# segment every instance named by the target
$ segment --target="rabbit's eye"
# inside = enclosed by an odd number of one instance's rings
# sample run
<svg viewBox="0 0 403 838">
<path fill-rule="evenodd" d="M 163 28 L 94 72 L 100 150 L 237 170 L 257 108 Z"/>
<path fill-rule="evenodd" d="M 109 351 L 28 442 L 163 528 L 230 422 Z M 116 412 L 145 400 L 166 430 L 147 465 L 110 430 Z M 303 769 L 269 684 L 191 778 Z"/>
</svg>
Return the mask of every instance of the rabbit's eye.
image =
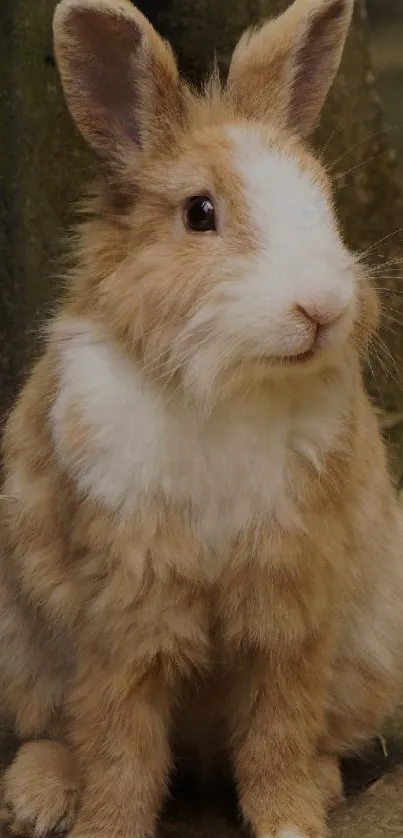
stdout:
<svg viewBox="0 0 403 838">
<path fill-rule="evenodd" d="M 190 230 L 198 232 L 216 231 L 215 212 L 214 205 L 209 197 L 205 196 L 196 196 L 191 198 L 186 202 L 184 210 L 184 222 L 186 227 Z"/>
</svg>

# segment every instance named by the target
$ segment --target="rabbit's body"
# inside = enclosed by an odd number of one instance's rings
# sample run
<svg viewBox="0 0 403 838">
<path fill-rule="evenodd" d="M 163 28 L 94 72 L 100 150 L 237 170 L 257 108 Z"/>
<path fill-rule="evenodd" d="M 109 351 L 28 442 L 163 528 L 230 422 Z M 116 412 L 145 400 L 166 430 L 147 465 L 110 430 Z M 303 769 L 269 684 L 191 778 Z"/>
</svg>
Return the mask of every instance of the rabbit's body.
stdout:
<svg viewBox="0 0 403 838">
<path fill-rule="evenodd" d="M 376 298 L 359 263 L 344 247 L 336 227 L 327 177 L 315 159 L 285 125 L 265 126 L 267 116 L 245 117 L 255 70 L 253 63 L 263 32 L 291 32 L 313 17 L 305 46 L 326 32 L 324 62 L 328 59 L 334 20 L 346 30 L 352 3 L 339 0 L 299 0 L 289 12 L 237 47 L 227 92 L 213 88 L 203 101 L 179 87 L 173 57 L 137 11 L 121 0 L 113 10 L 106 0 L 64 0 L 56 13 L 59 61 L 73 114 L 99 151 L 111 132 L 130 128 L 131 110 L 122 122 L 104 121 L 104 109 L 122 107 L 127 99 L 108 100 L 109 79 L 92 74 L 95 59 L 81 63 L 77 43 L 109 55 L 108 74 L 117 62 L 117 86 L 126 78 L 125 49 L 143 84 L 146 61 L 160 122 L 150 122 L 148 88 L 142 88 L 140 134 L 145 145 L 163 128 L 159 142 L 145 153 L 141 169 L 130 145 L 124 145 L 118 168 L 90 204 L 94 217 L 83 225 L 68 298 L 50 328 L 46 353 L 36 366 L 8 422 L 4 442 L 5 473 L 0 574 L 0 672 L 3 702 L 22 738 L 52 737 L 58 741 L 27 742 L 4 777 L 7 816 L 16 831 L 30 825 L 41 835 L 53 827 L 69 828 L 81 803 L 73 838 L 144 838 L 152 833 L 169 774 L 171 744 L 205 771 L 223 754 L 233 764 L 242 810 L 258 835 L 273 838 L 323 838 L 325 808 L 337 788 L 337 774 L 327 780 L 330 761 L 374 736 L 397 701 L 401 678 L 403 610 L 402 518 L 389 477 L 375 417 L 362 385 L 361 364 L 376 317 Z M 274 125 L 288 110 L 273 98 Z M 123 42 L 110 56 L 110 26 Z M 95 100 L 96 119 L 86 108 Z"/>
<path fill-rule="evenodd" d="M 354 368 L 320 378 L 308 392 L 304 381 L 290 395 L 288 382 L 255 387 L 247 397 L 237 394 L 209 416 L 200 417 L 169 388 L 147 387 L 140 371 L 87 320 L 71 317 L 56 325 L 51 348 L 35 370 L 13 414 L 6 433 L 5 536 L 1 609 L 1 650 L 2 696 L 22 738 L 66 732 L 66 719 L 75 703 L 76 737 L 86 736 L 89 710 L 100 736 L 116 735 L 106 712 L 92 654 L 101 650 L 109 669 L 107 702 L 123 703 L 128 690 L 154 661 L 160 677 L 174 690 L 175 737 L 180 751 L 200 758 L 202 770 L 214 769 L 214 754 L 229 751 L 229 723 L 234 732 L 264 679 L 266 653 L 285 660 L 292 712 L 304 713 L 299 701 L 292 705 L 293 667 L 300 669 L 304 660 L 289 658 L 308 632 L 320 632 L 329 619 L 333 650 L 328 660 L 318 659 L 315 688 L 308 701 L 326 692 L 327 720 L 320 732 L 322 752 L 338 754 L 354 749 L 380 730 L 385 714 L 393 709 L 400 683 L 402 644 L 400 612 L 402 598 L 401 517 L 390 484 L 375 419 Z M 77 656 L 83 634 L 87 645 L 77 681 Z M 92 446 L 97 439 L 101 445 L 94 459 Z M 82 721 L 76 703 L 86 706 Z M 76 471 L 76 483 L 65 475 Z"/>
</svg>

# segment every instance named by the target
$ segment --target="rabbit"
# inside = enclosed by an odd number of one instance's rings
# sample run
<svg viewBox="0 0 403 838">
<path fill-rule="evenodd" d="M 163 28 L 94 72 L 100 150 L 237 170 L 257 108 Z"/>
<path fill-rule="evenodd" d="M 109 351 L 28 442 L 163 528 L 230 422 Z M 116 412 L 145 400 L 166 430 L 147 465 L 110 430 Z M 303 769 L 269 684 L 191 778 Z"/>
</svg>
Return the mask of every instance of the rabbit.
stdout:
<svg viewBox="0 0 403 838">
<path fill-rule="evenodd" d="M 174 767 L 181 754 L 207 773 L 222 759 L 233 773 L 243 818 L 257 838 L 326 838 L 328 809 L 341 794 L 339 760 L 376 736 L 400 699 L 403 643 L 402 517 L 373 408 L 365 392 L 362 371 L 379 319 L 377 295 L 362 259 L 346 247 L 339 229 L 329 174 L 308 142 L 340 63 L 354 0 L 296 0 L 283 14 L 244 34 L 234 51 L 225 83 L 216 70 L 200 93 L 182 80 L 171 48 L 128 0 L 60 0 L 54 15 L 55 54 L 68 107 L 79 130 L 99 157 L 99 180 L 90 191 L 73 246 L 64 299 L 48 325 L 44 349 L 7 420 L 4 434 L 0 580 L 0 679 L 3 711 L 23 744 L 2 778 L 2 817 L 16 834 L 71 831 L 71 838 L 146 838 L 153 837 Z"/>
</svg>

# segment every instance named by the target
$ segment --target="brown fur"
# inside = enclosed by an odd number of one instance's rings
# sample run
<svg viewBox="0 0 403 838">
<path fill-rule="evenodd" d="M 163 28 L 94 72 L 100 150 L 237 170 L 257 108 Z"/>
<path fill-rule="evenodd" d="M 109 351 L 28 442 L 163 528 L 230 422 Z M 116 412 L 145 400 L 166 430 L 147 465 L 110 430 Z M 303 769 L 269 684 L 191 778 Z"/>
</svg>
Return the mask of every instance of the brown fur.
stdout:
<svg viewBox="0 0 403 838">
<path fill-rule="evenodd" d="M 17 832 L 45 833 L 57 822 L 68 826 L 77 804 L 80 811 L 71 838 L 125 838 L 152 835 L 168 782 L 173 750 L 197 752 L 207 773 L 219 753 L 232 763 L 244 816 L 258 835 L 279 838 L 281 828 L 295 829 L 304 838 L 325 837 L 325 809 L 341 795 L 337 757 L 360 746 L 377 731 L 394 706 L 400 685 L 403 575 L 400 568 L 399 515 L 374 415 L 362 387 L 360 361 L 376 319 L 377 302 L 364 274 L 358 273 L 360 306 L 347 352 L 354 382 L 340 446 L 328 454 L 320 478 L 311 464 L 296 456 L 288 492 L 305 526 L 287 531 L 275 518 L 239 534 L 217 580 L 209 584 L 202 572 L 204 557 L 185 508 L 168 506 L 161 493 L 144 512 L 125 519 L 79 489 L 57 455 L 49 421 L 60 378 L 60 349 L 68 338 L 63 328 L 69 316 L 90 316 L 130 361 L 139 362 L 155 381 L 180 387 L 180 368 L 171 353 L 173 337 L 197 305 L 200 294 L 213 279 L 221 241 L 212 239 L 208 256 L 196 236 L 185 249 L 171 231 L 177 208 L 188 195 L 213 183 L 226 193 L 231 221 L 229 244 L 235 259 L 258 246 L 242 196 L 242 181 L 234 169 L 223 125 L 246 123 L 242 96 L 250 97 L 257 68 L 247 55 L 255 38 L 264 39 L 269 30 L 240 43 L 226 91 L 213 86 L 203 99 L 180 86 L 172 55 L 132 5 L 119 0 L 114 14 L 106 0 L 63 0 L 56 28 L 58 59 L 72 112 L 85 135 L 108 160 L 104 178 L 89 206 L 93 216 L 81 226 L 67 298 L 50 334 L 47 351 L 34 370 L 9 419 L 4 438 L 5 485 L 2 518 L 0 577 L 0 672 L 3 704 L 22 738 L 59 739 L 25 744 L 4 779 L 6 818 Z M 95 32 L 98 52 L 110 55 L 109 28 L 115 28 L 135 52 L 142 88 L 125 89 L 124 96 L 139 94 L 140 122 L 105 121 L 104 91 L 95 64 L 87 77 L 82 44 Z M 271 114 L 276 134 L 262 122 L 255 128 L 269 149 L 276 142 L 313 173 L 331 203 L 330 187 L 321 166 L 281 120 L 274 104 Z M 63 436 L 74 460 L 85 450 L 97 458 L 97 445 L 77 403 L 71 403 L 63 421 Z M 154 93 L 166 97 L 159 123 L 149 110 Z M 367 645 L 369 628 L 386 652 L 387 664 Z M 333 19 L 323 1 L 316 36 Z M 330 84 L 340 51 L 337 43 L 325 83 Z M 316 6 L 300 0 L 289 20 Z M 286 57 L 268 69 L 276 85 Z M 136 146 L 130 152 L 123 126 Z M 347 27 L 349 3 L 341 5 Z M 127 71 L 124 49 L 118 64 Z M 144 51 L 143 32 L 153 47 Z M 320 107 L 322 90 L 311 107 Z M 288 55 L 281 41 L 278 54 Z M 320 373 L 331 382 L 331 370 Z"/>
<path fill-rule="evenodd" d="M 322 83 L 323 74 L 331 82 L 338 68 L 344 42 L 343 35 L 351 18 L 353 4 L 344 0 L 297 0 L 282 15 L 255 31 L 246 32 L 235 50 L 229 74 L 229 85 L 236 101 L 245 114 L 262 119 L 275 119 L 281 123 L 291 125 L 305 136 L 314 129 L 327 92 Z M 299 30 L 299 49 L 295 50 L 295 30 Z M 265 59 L 270 54 L 270 63 Z M 268 89 L 271 94 L 269 98 L 266 93 Z"/>
<path fill-rule="evenodd" d="M 71 750 L 61 743 L 43 740 L 29 742 L 22 746 L 9 770 L 5 774 L 2 791 L 4 808 L 2 814 L 2 820 L 7 823 L 13 834 L 28 834 L 35 828 L 39 834 L 50 832 L 64 832 L 71 827 L 74 820 L 77 801 L 78 781 L 76 768 Z"/>
</svg>

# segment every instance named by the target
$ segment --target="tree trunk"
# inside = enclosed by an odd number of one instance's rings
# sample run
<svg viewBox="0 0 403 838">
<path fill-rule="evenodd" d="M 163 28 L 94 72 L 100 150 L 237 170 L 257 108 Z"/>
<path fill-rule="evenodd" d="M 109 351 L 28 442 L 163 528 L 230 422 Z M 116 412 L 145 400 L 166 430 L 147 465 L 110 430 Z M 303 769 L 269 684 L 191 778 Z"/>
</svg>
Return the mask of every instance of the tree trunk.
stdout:
<svg viewBox="0 0 403 838">
<path fill-rule="evenodd" d="M 6 409 L 14 395 L 24 370 L 38 346 L 34 333 L 59 289 L 55 274 L 62 232 L 70 218 L 69 205 L 80 193 L 90 160 L 66 112 L 52 56 L 51 20 L 56 0 L 3 0 L 0 9 L 0 69 L 1 73 L 0 114 L 3 134 L 0 161 L 0 180 L 2 184 L 2 275 L 0 286 L 0 410 Z M 395 176 L 394 154 L 387 143 L 369 55 L 369 34 L 364 0 L 357 0 L 354 21 L 340 72 L 324 112 L 323 122 L 314 140 L 334 169 L 336 192 L 343 227 L 349 243 L 360 252 L 372 247 L 371 256 L 379 261 L 399 258 L 402 250 L 398 230 L 403 227 L 402 197 Z M 190 79 L 197 82 L 208 70 L 215 52 L 225 73 L 235 42 L 245 27 L 285 8 L 287 0 L 144 0 L 138 4 L 162 34 L 171 40 L 179 56 L 181 68 Z M 387 349 L 379 349 L 381 363 L 371 362 L 368 381 L 371 394 L 389 411 L 403 411 L 403 389 L 397 371 L 403 370 L 403 346 L 398 329 L 387 328 L 393 321 L 386 318 L 380 339 Z M 379 283 L 388 289 L 383 298 L 389 307 L 402 310 L 398 276 L 390 278 L 395 268 L 387 266 Z"/>
</svg>

